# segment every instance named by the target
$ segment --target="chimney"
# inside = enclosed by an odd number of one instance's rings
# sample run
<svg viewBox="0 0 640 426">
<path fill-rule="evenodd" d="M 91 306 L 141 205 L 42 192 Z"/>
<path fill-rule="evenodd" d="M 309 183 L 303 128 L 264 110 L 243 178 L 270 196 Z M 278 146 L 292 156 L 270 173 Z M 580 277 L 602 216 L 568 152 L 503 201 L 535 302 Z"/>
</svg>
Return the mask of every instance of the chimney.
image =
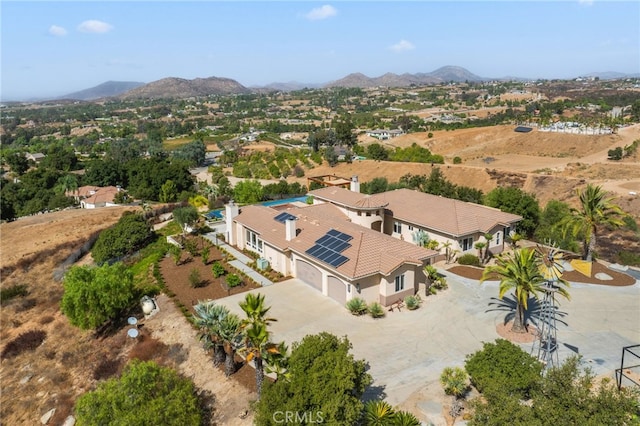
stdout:
<svg viewBox="0 0 640 426">
<path fill-rule="evenodd" d="M 238 206 L 235 204 L 233 200 L 230 200 L 229 204 L 225 205 L 225 218 L 226 224 L 227 242 L 231 245 L 236 245 L 236 238 L 234 230 L 233 221 L 236 216 L 238 216 L 239 212 Z"/>
<path fill-rule="evenodd" d="M 285 222 L 285 235 L 286 241 L 291 241 L 296 235 L 296 223 L 295 219 L 287 219 Z"/>
<path fill-rule="evenodd" d="M 354 192 L 360 193 L 360 186 L 357 175 L 353 175 L 351 179 L 350 186 L 350 190 Z"/>
</svg>

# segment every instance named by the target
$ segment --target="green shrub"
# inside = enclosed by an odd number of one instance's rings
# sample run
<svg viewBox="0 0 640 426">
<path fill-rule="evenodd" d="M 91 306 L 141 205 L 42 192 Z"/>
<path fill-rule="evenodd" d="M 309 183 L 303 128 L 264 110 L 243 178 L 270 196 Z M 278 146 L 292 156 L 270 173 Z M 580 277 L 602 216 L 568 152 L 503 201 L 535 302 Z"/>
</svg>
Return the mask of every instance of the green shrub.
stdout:
<svg viewBox="0 0 640 426">
<path fill-rule="evenodd" d="M 225 274 L 227 272 L 226 271 L 223 266 L 220 262 L 215 262 L 212 266 L 212 272 L 214 277 L 217 278 Z"/>
<path fill-rule="evenodd" d="M 472 254 L 465 254 L 461 256 L 457 260 L 460 265 L 478 266 L 477 267 L 481 266 L 480 265 L 480 261 L 478 257 Z"/>
<path fill-rule="evenodd" d="M 634 232 L 638 233 L 639 228 L 637 223 L 633 217 L 629 215 L 630 216 L 626 216 L 622 219 L 626 227 Z"/>
<path fill-rule="evenodd" d="M 173 244 L 171 244 L 168 250 L 169 253 L 173 259 L 176 265 L 179 265 L 181 261 L 182 253 L 182 249 L 179 247 Z"/>
<path fill-rule="evenodd" d="M 441 374 L 440 378 L 440 382 L 443 387 L 443 389 L 447 395 L 452 395 L 458 398 L 464 396 L 468 389 L 468 374 L 463 368 L 457 367 L 446 367 Z"/>
<path fill-rule="evenodd" d="M 462 159 L 458 156 L 457 156 L 453 158 L 453 164 L 460 164 L 462 163 Z"/>
<path fill-rule="evenodd" d="M 198 288 L 202 286 L 203 281 L 198 270 L 199 269 L 194 268 L 190 270 L 189 277 L 188 277 L 190 285 L 193 288 Z"/>
<path fill-rule="evenodd" d="M 118 222 L 112 227 L 101 232 L 91 252 L 92 256 L 97 264 L 101 264 L 109 260 L 120 258 L 137 250 L 146 245 L 153 235 L 153 231 L 147 221 L 139 214 L 131 212 L 124 212 Z"/>
<path fill-rule="evenodd" d="M 541 378 L 542 364 L 532 356 L 525 352 L 518 346 L 504 339 L 498 339 L 493 343 L 484 343 L 483 349 L 467 356 L 464 367 L 470 376 L 472 384 L 482 393 L 487 391 L 505 393 L 523 399 L 527 399 L 533 390 L 538 387 Z"/>
<path fill-rule="evenodd" d="M 385 316 L 385 311 L 383 307 L 377 302 L 372 302 L 368 307 L 368 312 L 372 318 L 380 318 Z"/>
<path fill-rule="evenodd" d="M 201 252 L 201 256 L 203 264 L 206 265 L 208 264 L 210 253 L 210 246 L 206 244 L 205 244 L 202 249 Z"/>
<path fill-rule="evenodd" d="M 9 287 L 0 290 L 0 303 L 3 305 L 10 300 L 17 297 L 23 297 L 28 295 L 27 285 L 23 284 L 16 284 Z"/>
<path fill-rule="evenodd" d="M 227 287 L 232 288 L 236 287 L 240 285 L 242 281 L 240 277 L 236 274 L 229 274 L 226 279 Z"/>
<path fill-rule="evenodd" d="M 367 313 L 368 308 L 366 303 L 364 299 L 356 297 L 347 302 L 346 305 L 347 309 L 354 315 L 360 316 Z"/>
<path fill-rule="evenodd" d="M 619 263 L 630 266 L 640 266 L 640 254 L 635 253 L 628 251 L 620 251 L 618 254 Z"/>
<path fill-rule="evenodd" d="M 415 310 L 419 308 L 422 302 L 419 296 L 417 295 L 410 295 L 405 297 L 404 302 L 408 310 Z"/>
</svg>

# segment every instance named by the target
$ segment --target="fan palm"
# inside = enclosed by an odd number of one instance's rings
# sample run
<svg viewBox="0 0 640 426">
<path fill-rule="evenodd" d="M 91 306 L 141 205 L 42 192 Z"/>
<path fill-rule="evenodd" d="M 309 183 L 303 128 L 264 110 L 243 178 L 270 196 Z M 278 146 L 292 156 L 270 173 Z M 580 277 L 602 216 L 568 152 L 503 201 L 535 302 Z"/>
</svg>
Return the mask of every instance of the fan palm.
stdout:
<svg viewBox="0 0 640 426">
<path fill-rule="evenodd" d="M 243 329 L 244 339 L 244 344 L 241 349 L 241 353 L 246 354 L 246 362 L 254 361 L 258 399 L 261 394 L 262 386 L 264 379 L 264 361 L 268 354 L 274 354 L 278 352 L 278 348 L 276 344 L 270 342 L 270 335 L 266 323 L 258 322 L 249 322 L 245 320 L 242 325 L 247 327 Z"/>
<path fill-rule="evenodd" d="M 244 301 L 239 302 L 240 306 L 245 313 L 249 322 L 263 322 L 267 324 L 277 320 L 266 316 L 271 307 L 265 307 L 264 302 L 265 296 L 259 293 L 258 294 L 248 293 L 245 297 Z"/>
<path fill-rule="evenodd" d="M 589 184 L 583 191 L 578 190 L 580 205 L 579 209 L 571 208 L 571 214 L 560 224 L 575 237 L 581 236 L 583 239 L 583 259 L 587 261 L 592 261 L 597 241 L 597 233 L 599 228 L 603 226 L 614 227 L 621 227 L 624 223 L 621 219 L 626 215 L 619 206 L 613 203 L 613 197 L 607 197 L 602 187 Z"/>
<path fill-rule="evenodd" d="M 214 352 L 214 365 L 219 365 L 225 360 L 225 354 L 222 337 L 220 336 L 219 329 L 220 321 L 230 313 L 225 306 L 216 304 L 213 300 L 209 300 L 200 302 L 194 306 L 195 315 L 194 316 L 194 324 L 199 328 L 200 332 L 198 336 L 203 343 L 205 349 L 213 348 Z"/>
<path fill-rule="evenodd" d="M 235 372 L 235 356 L 237 349 L 241 347 L 242 343 L 242 320 L 236 315 L 231 313 L 224 317 L 222 319 L 219 324 L 219 334 L 223 342 L 226 357 L 225 358 L 225 372 L 226 376 L 229 376 Z"/>
<path fill-rule="evenodd" d="M 509 254 L 499 255 L 496 260 L 496 265 L 485 268 L 480 282 L 493 279 L 497 276 L 500 280 L 499 291 L 499 298 L 503 298 L 509 290 L 514 290 L 516 302 L 516 314 L 511 331 L 521 333 L 526 332 L 525 323 L 525 313 L 528 307 L 528 301 L 530 294 L 539 300 L 539 295 L 543 290 L 546 281 L 540 267 L 540 260 L 535 250 L 528 248 L 515 250 Z M 558 293 L 569 299 L 568 293 L 564 287 L 557 287 Z M 559 279 L 559 283 L 566 285 L 566 281 Z"/>
</svg>

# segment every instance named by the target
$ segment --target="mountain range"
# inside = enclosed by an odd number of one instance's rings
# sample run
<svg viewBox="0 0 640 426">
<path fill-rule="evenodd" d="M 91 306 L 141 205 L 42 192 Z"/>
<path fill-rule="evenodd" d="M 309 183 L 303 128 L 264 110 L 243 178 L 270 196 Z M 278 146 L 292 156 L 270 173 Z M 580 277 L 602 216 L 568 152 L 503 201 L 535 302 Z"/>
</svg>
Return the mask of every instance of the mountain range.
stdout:
<svg viewBox="0 0 640 426">
<path fill-rule="evenodd" d="M 389 87 L 408 87 L 412 85 L 422 85 L 449 82 L 477 82 L 497 80 L 520 80 L 524 81 L 533 79 L 514 77 L 492 78 L 481 77 L 461 67 L 455 66 L 445 66 L 429 73 L 401 74 L 387 73 L 378 77 L 369 77 L 361 73 L 352 73 L 340 79 L 323 84 L 290 82 L 286 83 L 272 83 L 262 87 L 253 86 L 249 88 L 232 79 L 219 77 L 197 78 L 191 80 L 173 77 L 164 78 L 147 84 L 138 82 L 124 82 L 110 81 L 91 88 L 69 94 L 58 98 L 90 101 L 102 98 L 115 98 L 125 100 L 153 98 L 159 99 L 166 98 L 183 98 L 216 95 L 238 94 L 267 91 L 290 91 L 308 88 L 329 88 L 333 87 L 366 88 L 382 86 Z M 584 76 L 605 79 L 633 77 L 638 76 L 612 72 L 592 73 Z"/>
</svg>

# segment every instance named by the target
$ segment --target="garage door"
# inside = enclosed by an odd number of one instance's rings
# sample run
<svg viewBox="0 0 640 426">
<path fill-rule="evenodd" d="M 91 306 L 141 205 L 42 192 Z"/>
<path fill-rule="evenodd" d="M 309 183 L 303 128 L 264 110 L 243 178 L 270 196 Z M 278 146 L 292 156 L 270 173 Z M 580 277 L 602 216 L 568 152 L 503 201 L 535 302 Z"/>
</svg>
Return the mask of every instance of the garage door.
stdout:
<svg viewBox="0 0 640 426">
<path fill-rule="evenodd" d="M 330 297 L 338 302 L 343 305 L 346 303 L 346 288 L 344 283 L 335 277 L 331 276 L 328 279 L 328 293 L 329 297 Z"/>
<path fill-rule="evenodd" d="M 322 275 L 319 269 L 312 265 L 302 260 L 298 260 L 296 266 L 297 278 L 301 280 L 322 292 Z"/>
</svg>

